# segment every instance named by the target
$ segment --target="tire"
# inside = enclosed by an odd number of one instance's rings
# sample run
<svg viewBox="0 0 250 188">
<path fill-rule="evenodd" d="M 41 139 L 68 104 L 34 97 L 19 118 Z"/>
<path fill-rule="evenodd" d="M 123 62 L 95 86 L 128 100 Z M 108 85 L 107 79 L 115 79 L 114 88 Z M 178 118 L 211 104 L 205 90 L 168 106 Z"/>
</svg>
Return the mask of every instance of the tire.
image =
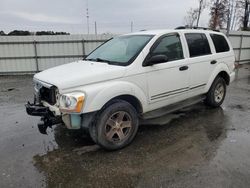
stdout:
<svg viewBox="0 0 250 188">
<path fill-rule="evenodd" d="M 96 126 L 96 122 L 94 121 L 89 127 L 89 134 L 93 142 L 97 143 L 97 139 Z"/>
<path fill-rule="evenodd" d="M 226 94 L 226 84 L 225 80 L 221 77 L 216 77 L 208 92 L 206 96 L 205 102 L 207 105 L 216 108 L 214 107 L 219 107 L 223 102 L 225 98 Z"/>
<path fill-rule="evenodd" d="M 94 122 L 89 131 L 92 138 L 96 143 L 102 147 L 107 150 L 117 150 L 122 148 L 130 144 L 134 138 L 138 130 L 139 123 L 137 111 L 135 109 L 131 104 L 125 101 L 121 100 L 114 100 L 114 101 L 102 109 L 97 115 L 96 121 Z"/>
</svg>

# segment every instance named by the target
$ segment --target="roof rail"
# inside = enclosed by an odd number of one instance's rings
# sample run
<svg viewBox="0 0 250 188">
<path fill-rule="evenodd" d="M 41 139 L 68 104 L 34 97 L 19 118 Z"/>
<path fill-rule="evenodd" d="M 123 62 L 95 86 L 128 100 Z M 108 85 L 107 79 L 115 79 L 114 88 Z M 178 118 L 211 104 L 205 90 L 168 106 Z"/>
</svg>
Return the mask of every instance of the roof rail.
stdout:
<svg viewBox="0 0 250 188">
<path fill-rule="evenodd" d="M 215 29 L 203 27 L 199 27 L 193 26 L 194 27 L 184 26 L 180 26 L 174 29 L 177 29 L 175 30 L 184 29 L 197 29 L 206 30 L 210 30 L 218 32 L 220 32 L 220 31 Z"/>
</svg>

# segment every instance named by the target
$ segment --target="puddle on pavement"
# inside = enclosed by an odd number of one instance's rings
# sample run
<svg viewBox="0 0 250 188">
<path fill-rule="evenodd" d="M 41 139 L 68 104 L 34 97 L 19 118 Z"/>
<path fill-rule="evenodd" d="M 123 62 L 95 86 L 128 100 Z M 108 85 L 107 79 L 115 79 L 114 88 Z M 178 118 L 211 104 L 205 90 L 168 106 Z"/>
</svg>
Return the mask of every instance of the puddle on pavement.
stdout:
<svg viewBox="0 0 250 188">
<path fill-rule="evenodd" d="M 206 162 L 215 155 L 216 148 L 225 137 L 227 118 L 223 113 L 222 108 L 214 109 L 210 109 L 201 104 L 199 104 L 174 114 L 170 122 L 164 125 L 152 125 L 145 123 L 140 126 L 138 134 L 132 144 L 124 149 L 113 152 L 107 152 L 100 148 L 91 150 L 91 147 L 96 147 L 92 141 L 78 132 L 71 132 L 61 126 L 57 127 L 54 131 L 56 141 L 59 148 L 44 155 L 38 155 L 34 156 L 34 163 L 38 170 L 44 173 L 46 177 L 46 182 L 48 187 L 69 187 L 73 186 L 98 187 L 129 187 L 141 184 L 146 180 L 156 177 L 160 177 L 160 173 L 189 173 L 196 168 L 196 166 Z M 76 148 L 85 150 L 85 146 L 90 147 L 90 152 L 77 153 Z M 179 118 L 175 116 L 179 114 Z M 159 122 L 162 120 L 155 120 Z"/>
<path fill-rule="evenodd" d="M 0 120 L 2 117 L 1 138 L 1 173 L 6 175 L 0 179 L 0 186 L 5 187 L 11 183 L 16 187 L 39 187 L 43 186 L 52 187 L 165 187 L 171 186 L 176 187 L 190 186 L 205 187 L 217 187 L 217 182 L 230 188 L 231 183 L 237 187 L 247 187 L 250 183 L 249 149 L 250 128 L 249 123 L 250 119 L 249 106 L 250 77 L 248 69 L 241 69 L 237 75 L 238 79 L 229 87 L 228 96 L 222 108 L 210 109 L 201 104 L 196 105 L 152 121 L 144 122 L 131 145 L 119 151 L 109 152 L 99 148 L 85 135 L 77 131 L 70 131 L 62 126 L 58 126 L 51 131 L 48 136 L 40 135 L 36 128 L 37 119 L 29 117 L 24 113 L 23 102 L 32 97 L 32 88 L 25 79 L 21 85 L 15 80 L 11 81 L 11 85 L 6 84 L 5 88 L 20 87 L 25 89 L 8 92 L 15 94 L 7 96 L 4 92 L 0 93 Z M 33 164 L 29 163 L 33 156 Z M 21 103 L 21 108 L 15 105 Z M 27 79 L 31 85 L 31 80 Z"/>
</svg>

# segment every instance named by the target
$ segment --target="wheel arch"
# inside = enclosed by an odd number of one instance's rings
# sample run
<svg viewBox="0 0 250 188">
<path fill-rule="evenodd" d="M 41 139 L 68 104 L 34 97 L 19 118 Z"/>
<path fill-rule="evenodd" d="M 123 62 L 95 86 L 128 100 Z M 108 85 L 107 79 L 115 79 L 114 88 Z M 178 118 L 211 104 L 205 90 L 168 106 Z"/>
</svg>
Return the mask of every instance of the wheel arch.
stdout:
<svg viewBox="0 0 250 188">
<path fill-rule="evenodd" d="M 230 77 L 228 73 L 226 71 L 222 71 L 220 72 L 218 73 L 220 74 L 216 75 L 222 77 L 225 81 L 228 86 L 230 82 Z"/>
<path fill-rule="evenodd" d="M 120 95 L 113 98 L 108 101 L 104 106 L 104 107 L 107 106 L 108 106 L 114 102 L 112 101 L 121 100 L 125 101 L 127 102 L 133 106 L 139 114 L 143 112 L 143 107 L 139 99 L 136 97 L 132 95 L 126 94 L 122 95 Z"/>
<path fill-rule="evenodd" d="M 225 81 L 228 86 L 230 82 L 230 75 L 229 77 L 230 73 L 229 68 L 224 63 L 220 63 L 222 64 L 219 64 L 219 66 L 217 66 L 211 75 L 207 83 L 205 90 L 205 93 L 206 91 L 207 93 L 210 88 L 213 82 L 217 76 L 221 76 Z"/>
<path fill-rule="evenodd" d="M 111 103 L 109 102 L 116 100 L 116 99 L 123 100 L 129 103 L 133 106 L 134 106 L 137 111 L 137 112 L 141 113 L 147 110 L 148 106 L 146 93 L 140 88 L 136 85 L 132 83 L 121 81 L 120 81 L 108 85 L 108 86 L 102 88 L 96 89 L 95 87 L 94 91 L 95 89 L 94 95 L 89 92 L 87 96 L 88 97 L 86 105 L 85 105 L 82 113 L 86 113 L 100 110 L 106 105 Z"/>
</svg>

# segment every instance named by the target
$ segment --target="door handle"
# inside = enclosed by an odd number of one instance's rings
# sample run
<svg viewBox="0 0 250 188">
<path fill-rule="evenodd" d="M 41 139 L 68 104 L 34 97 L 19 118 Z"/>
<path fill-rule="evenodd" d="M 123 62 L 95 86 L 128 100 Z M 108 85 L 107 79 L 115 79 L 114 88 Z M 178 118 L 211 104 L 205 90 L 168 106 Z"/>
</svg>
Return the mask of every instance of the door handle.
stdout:
<svg viewBox="0 0 250 188">
<path fill-rule="evenodd" d="M 179 68 L 180 71 L 184 71 L 188 69 L 188 66 L 183 66 Z"/>
<path fill-rule="evenodd" d="M 213 60 L 209 63 L 212 64 L 216 64 L 218 62 L 215 60 Z"/>
</svg>

